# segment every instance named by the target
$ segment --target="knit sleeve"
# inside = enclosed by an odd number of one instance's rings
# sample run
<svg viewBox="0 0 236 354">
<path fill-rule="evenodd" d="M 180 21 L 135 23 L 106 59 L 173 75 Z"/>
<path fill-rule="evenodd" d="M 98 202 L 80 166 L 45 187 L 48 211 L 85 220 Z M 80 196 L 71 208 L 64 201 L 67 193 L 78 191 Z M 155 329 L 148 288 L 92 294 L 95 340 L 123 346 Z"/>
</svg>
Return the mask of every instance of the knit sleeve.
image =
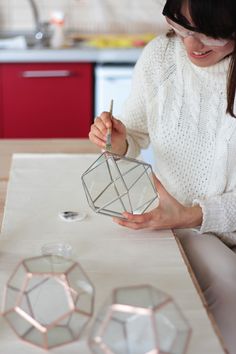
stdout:
<svg viewBox="0 0 236 354">
<path fill-rule="evenodd" d="M 205 200 L 195 200 L 193 205 L 200 205 L 202 209 L 203 215 L 203 221 L 200 229 L 200 233 L 210 232 L 214 233 L 224 240 L 227 244 L 231 245 L 236 244 L 236 191 L 232 191 L 234 192 L 227 193 L 209 198 Z"/>
<path fill-rule="evenodd" d="M 127 129 L 128 150 L 126 155 L 130 157 L 138 157 L 141 148 L 147 148 L 150 142 L 148 128 L 148 109 L 151 99 L 150 93 L 153 89 L 153 85 L 157 84 L 159 80 L 159 73 L 161 69 L 162 58 L 166 47 L 168 43 L 168 39 L 164 36 L 160 36 L 149 43 L 145 48 L 135 66 L 133 76 L 131 90 L 130 94 L 125 103 L 121 119 Z"/>
<path fill-rule="evenodd" d="M 236 245 L 236 167 L 235 162 L 236 140 L 236 133 L 234 132 L 228 146 L 227 169 L 226 177 L 227 181 L 226 192 L 210 197 L 203 199 L 198 199 L 194 200 L 193 204 L 201 206 L 203 214 L 203 219 L 202 224 L 200 228 L 200 233 L 211 232 L 215 234 L 225 242 L 229 245 Z"/>
</svg>

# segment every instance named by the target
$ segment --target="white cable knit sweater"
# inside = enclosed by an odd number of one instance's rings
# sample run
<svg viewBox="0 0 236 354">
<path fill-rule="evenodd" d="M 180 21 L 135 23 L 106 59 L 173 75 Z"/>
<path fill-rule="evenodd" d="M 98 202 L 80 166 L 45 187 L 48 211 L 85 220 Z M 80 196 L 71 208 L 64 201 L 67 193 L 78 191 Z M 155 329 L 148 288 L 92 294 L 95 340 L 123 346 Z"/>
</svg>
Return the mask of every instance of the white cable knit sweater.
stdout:
<svg viewBox="0 0 236 354">
<path fill-rule="evenodd" d="M 169 193 L 186 206 L 198 204 L 203 208 L 203 222 L 200 228 L 200 233 L 211 232 L 215 234 L 229 245 L 236 245 L 236 119 L 225 113 L 227 101 L 226 92 L 227 72 L 230 59 L 228 58 L 210 67 L 202 68 L 195 66 L 188 58 L 182 42 L 178 37 L 169 38 L 161 36 L 148 43 L 135 67 L 131 93 L 125 105 L 122 119 L 128 130 L 128 141 L 129 145 L 127 156 L 138 157 L 141 148 L 145 148 L 151 143 L 156 161 L 155 171 L 158 177 Z"/>
</svg>

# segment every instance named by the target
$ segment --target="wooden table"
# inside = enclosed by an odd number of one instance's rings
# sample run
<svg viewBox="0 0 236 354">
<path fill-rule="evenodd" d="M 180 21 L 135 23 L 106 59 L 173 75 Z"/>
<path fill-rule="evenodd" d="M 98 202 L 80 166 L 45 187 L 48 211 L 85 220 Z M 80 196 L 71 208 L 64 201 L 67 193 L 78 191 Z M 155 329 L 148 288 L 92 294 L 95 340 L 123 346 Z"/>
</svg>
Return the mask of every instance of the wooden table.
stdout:
<svg viewBox="0 0 236 354">
<path fill-rule="evenodd" d="M 26 152 L 33 153 L 93 153 L 100 152 L 87 140 L 13 140 L 0 140 L 0 226 L 2 219 L 4 206 L 7 188 L 7 184 L 9 179 L 9 173 L 11 162 L 11 157 L 13 153 L 22 153 Z M 216 336 L 219 340 L 215 341 L 211 351 L 201 354 L 220 354 L 224 353 L 223 344 L 222 342 L 216 326 L 209 313 L 210 322 L 214 329 L 211 333 L 212 336 Z M 193 274 L 186 258 L 180 245 L 177 241 L 179 247 L 197 291 L 202 300 L 202 305 L 207 309 L 200 290 Z M 209 328 L 209 322 L 203 315 L 202 326 L 202 333 L 204 333 L 204 327 Z M 208 339 L 213 340 L 214 337 Z"/>
</svg>

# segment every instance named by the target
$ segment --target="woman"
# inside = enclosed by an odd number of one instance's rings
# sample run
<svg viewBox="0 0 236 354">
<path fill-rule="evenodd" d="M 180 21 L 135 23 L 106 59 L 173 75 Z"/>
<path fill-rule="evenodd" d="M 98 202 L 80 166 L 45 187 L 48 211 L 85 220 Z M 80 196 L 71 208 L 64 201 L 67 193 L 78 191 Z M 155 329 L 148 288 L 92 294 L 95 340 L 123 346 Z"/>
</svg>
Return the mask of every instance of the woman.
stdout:
<svg viewBox="0 0 236 354">
<path fill-rule="evenodd" d="M 134 229 L 156 229 L 173 228 L 180 240 L 222 334 L 227 348 L 231 354 L 236 353 L 236 187 L 236 109 L 234 104 L 236 83 L 236 0 L 167 0 L 163 13 L 172 30 L 172 35 L 158 37 L 148 44 L 136 65 L 130 97 L 125 106 L 122 122 L 105 112 L 96 118 L 89 135 L 91 141 L 101 148 L 105 147 L 107 129 L 112 127 L 112 152 L 136 158 L 141 150 L 151 143 L 156 160 L 155 181 L 160 197 L 159 206 L 150 212 L 140 215 L 124 214 L 127 220 L 113 219 L 120 225 Z"/>
</svg>

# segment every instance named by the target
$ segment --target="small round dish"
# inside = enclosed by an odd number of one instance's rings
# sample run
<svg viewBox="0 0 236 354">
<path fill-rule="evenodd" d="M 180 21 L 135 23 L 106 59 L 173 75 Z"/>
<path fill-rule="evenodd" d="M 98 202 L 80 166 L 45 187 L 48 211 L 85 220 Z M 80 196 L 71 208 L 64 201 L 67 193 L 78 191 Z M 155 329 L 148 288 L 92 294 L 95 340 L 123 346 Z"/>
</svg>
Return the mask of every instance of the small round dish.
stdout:
<svg viewBox="0 0 236 354">
<path fill-rule="evenodd" d="M 87 216 L 87 214 L 83 212 L 75 211 L 63 211 L 59 213 L 59 217 L 64 221 L 69 222 L 83 221 Z"/>
</svg>

